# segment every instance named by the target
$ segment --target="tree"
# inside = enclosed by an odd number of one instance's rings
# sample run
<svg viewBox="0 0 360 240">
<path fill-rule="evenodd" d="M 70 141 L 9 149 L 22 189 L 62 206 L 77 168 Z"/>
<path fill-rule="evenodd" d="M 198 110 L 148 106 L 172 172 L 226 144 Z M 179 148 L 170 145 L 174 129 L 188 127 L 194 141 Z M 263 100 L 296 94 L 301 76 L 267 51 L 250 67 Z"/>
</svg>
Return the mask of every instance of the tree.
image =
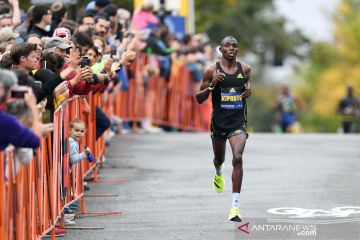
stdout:
<svg viewBox="0 0 360 240">
<path fill-rule="evenodd" d="M 318 43 L 314 44 L 311 52 L 310 59 L 311 64 L 304 70 L 302 74 L 304 81 L 302 85 L 298 90 L 299 93 L 304 99 L 307 104 L 308 111 L 306 112 L 303 124 L 310 130 L 325 131 L 335 131 L 339 126 L 339 120 L 336 114 L 336 110 L 339 100 L 344 96 L 347 85 L 353 85 L 355 90 L 360 88 L 360 54 L 357 50 L 360 46 L 360 20 L 359 16 L 360 6 L 360 2 L 356 0 L 342 0 L 338 6 L 336 13 L 334 17 L 335 29 L 334 34 L 336 39 L 334 44 Z"/>
<path fill-rule="evenodd" d="M 301 57 L 301 54 L 297 51 L 297 47 L 308 42 L 308 41 L 299 30 L 289 31 L 285 30 L 286 20 L 274 13 L 273 0 L 260 0 L 254 1 L 248 0 L 228 1 L 216 0 L 202 0 L 200 1 L 195 1 L 196 15 L 196 26 L 197 32 L 206 32 L 213 41 L 220 42 L 221 38 L 228 35 L 232 35 L 240 42 L 240 50 L 243 52 L 252 52 L 258 55 L 261 62 L 265 63 L 265 57 L 269 50 L 273 52 L 274 59 L 273 61 L 274 65 L 281 65 L 284 58 L 290 55 Z"/>
</svg>

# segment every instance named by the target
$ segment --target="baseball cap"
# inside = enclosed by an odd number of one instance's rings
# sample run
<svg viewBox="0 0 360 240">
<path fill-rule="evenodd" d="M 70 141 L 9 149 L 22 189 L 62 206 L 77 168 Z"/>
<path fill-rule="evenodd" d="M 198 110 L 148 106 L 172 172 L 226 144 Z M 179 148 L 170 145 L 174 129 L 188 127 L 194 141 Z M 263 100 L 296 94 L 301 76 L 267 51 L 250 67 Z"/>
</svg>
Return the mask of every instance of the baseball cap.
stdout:
<svg viewBox="0 0 360 240">
<path fill-rule="evenodd" d="M 110 4 L 112 2 L 109 0 L 95 0 L 95 5 L 99 7 L 104 7 Z"/>
<path fill-rule="evenodd" d="M 57 28 L 54 30 L 53 37 L 58 37 L 62 38 L 65 37 L 69 37 L 69 38 L 71 37 L 71 33 L 69 29 L 68 28 L 60 27 L 61 28 Z"/>
<path fill-rule="evenodd" d="M 53 38 L 49 38 L 49 40 L 45 43 L 44 50 L 46 50 L 57 47 L 58 48 L 62 49 L 66 49 L 71 48 L 71 45 L 67 44 L 63 38 L 57 37 L 51 37 Z"/>
</svg>

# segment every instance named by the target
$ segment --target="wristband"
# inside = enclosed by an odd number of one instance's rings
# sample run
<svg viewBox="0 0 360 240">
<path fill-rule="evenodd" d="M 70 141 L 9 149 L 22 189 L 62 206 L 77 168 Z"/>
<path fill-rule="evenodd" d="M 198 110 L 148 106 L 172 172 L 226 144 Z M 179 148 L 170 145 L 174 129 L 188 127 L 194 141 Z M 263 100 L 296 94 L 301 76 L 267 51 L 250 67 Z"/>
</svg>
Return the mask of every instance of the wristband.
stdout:
<svg viewBox="0 0 360 240">
<path fill-rule="evenodd" d="M 207 89 L 210 91 L 214 90 L 215 87 L 211 87 L 211 83 L 209 83 Z"/>
</svg>

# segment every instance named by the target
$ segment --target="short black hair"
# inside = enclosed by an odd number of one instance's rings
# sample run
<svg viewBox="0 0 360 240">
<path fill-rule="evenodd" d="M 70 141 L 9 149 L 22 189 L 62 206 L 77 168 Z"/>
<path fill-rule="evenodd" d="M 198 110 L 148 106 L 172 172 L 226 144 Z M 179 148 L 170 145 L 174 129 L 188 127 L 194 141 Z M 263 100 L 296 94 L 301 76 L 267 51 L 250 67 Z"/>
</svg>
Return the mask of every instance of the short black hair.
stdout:
<svg viewBox="0 0 360 240">
<path fill-rule="evenodd" d="M 227 39 L 235 40 L 237 42 L 236 38 L 232 36 L 226 36 L 226 37 L 222 39 L 221 44 L 222 47 L 225 43 L 225 41 L 229 40 Z"/>
<path fill-rule="evenodd" d="M 83 24 L 83 22 L 84 18 L 89 17 L 94 18 L 94 15 L 92 13 L 86 12 L 86 13 L 79 17 L 77 22 L 79 23 L 77 24 Z"/>
<path fill-rule="evenodd" d="M 33 21 L 35 24 L 40 23 L 44 15 L 48 15 L 47 14 L 50 9 L 49 7 L 42 5 L 38 5 L 33 8 L 32 13 Z"/>
<path fill-rule="evenodd" d="M 112 16 L 116 16 L 118 7 L 116 5 L 112 4 L 109 4 L 111 5 L 107 5 L 104 9 L 103 12 L 107 14 L 108 17 Z"/>
<path fill-rule="evenodd" d="M 56 2 L 52 4 L 51 9 L 53 13 L 53 19 L 56 19 L 61 20 L 65 15 L 65 14 L 68 10 L 66 6 L 61 2 Z"/>
<path fill-rule="evenodd" d="M 10 55 L 12 59 L 14 64 L 18 64 L 20 63 L 20 59 L 23 55 L 25 57 L 29 56 L 32 51 L 36 51 L 36 45 L 29 43 L 23 43 L 21 44 L 17 44 L 13 46 L 10 52 Z"/>
<path fill-rule="evenodd" d="M 99 20 L 102 19 L 106 21 L 108 21 L 108 20 L 105 13 L 101 13 L 97 14 L 94 18 L 95 20 L 95 23 L 98 23 Z"/>
<path fill-rule="evenodd" d="M 92 47 L 94 44 L 92 39 L 87 33 L 83 32 L 76 32 L 78 33 L 74 34 L 73 38 L 78 46 L 79 45 L 80 45 L 84 47 L 84 46 L 88 46 Z"/>
</svg>

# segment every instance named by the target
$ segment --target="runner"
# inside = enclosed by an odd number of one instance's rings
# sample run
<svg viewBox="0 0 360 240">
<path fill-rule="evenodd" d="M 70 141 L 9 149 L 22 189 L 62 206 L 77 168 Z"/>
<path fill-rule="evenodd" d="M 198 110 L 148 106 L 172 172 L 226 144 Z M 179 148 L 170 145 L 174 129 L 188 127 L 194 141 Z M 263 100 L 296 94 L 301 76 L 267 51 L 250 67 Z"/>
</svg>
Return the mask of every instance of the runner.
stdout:
<svg viewBox="0 0 360 240">
<path fill-rule="evenodd" d="M 294 129 L 297 122 L 297 116 L 296 114 L 297 110 L 301 110 L 301 106 L 302 104 L 299 98 L 298 98 L 292 94 L 288 86 L 286 84 L 282 86 L 280 95 L 279 95 L 275 104 L 275 108 L 277 117 L 278 122 L 279 120 L 279 125 L 283 133 L 292 133 L 296 132 Z"/>
<path fill-rule="evenodd" d="M 216 192 L 222 192 L 225 184 L 223 176 L 223 164 L 225 159 L 226 141 L 229 140 L 233 156 L 232 163 L 233 167 L 232 178 L 232 186 L 233 196 L 232 205 L 229 216 L 229 220 L 241 222 L 241 215 L 239 209 L 239 204 L 243 173 L 243 161 L 242 157 L 248 135 L 246 131 L 247 116 L 246 115 L 246 99 L 251 95 L 251 91 L 249 82 L 251 70 L 249 66 L 236 60 L 238 49 L 238 44 L 236 39 L 231 36 L 227 36 L 221 42 L 219 49 L 222 54 L 221 60 L 210 66 L 205 73 L 200 89 L 196 96 L 198 104 L 203 103 L 209 96 L 212 92 L 212 104 L 213 108 L 211 124 L 211 134 L 214 156 L 213 160 L 216 172 L 214 176 L 213 184 Z"/>
</svg>

